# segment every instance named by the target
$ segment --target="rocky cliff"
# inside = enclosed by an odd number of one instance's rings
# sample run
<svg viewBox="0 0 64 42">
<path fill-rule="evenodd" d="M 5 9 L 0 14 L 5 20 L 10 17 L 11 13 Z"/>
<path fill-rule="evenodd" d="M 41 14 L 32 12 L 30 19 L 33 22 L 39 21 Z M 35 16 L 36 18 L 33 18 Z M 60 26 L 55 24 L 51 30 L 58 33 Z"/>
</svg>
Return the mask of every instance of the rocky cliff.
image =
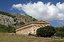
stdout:
<svg viewBox="0 0 64 42">
<path fill-rule="evenodd" d="M 36 19 L 31 17 L 31 16 L 26 15 L 14 14 L 10 14 L 5 12 L 1 12 L 0 10 L 0 24 L 7 26 L 11 26 L 16 28 L 25 24 L 29 23 L 33 21 L 36 21 Z"/>
</svg>

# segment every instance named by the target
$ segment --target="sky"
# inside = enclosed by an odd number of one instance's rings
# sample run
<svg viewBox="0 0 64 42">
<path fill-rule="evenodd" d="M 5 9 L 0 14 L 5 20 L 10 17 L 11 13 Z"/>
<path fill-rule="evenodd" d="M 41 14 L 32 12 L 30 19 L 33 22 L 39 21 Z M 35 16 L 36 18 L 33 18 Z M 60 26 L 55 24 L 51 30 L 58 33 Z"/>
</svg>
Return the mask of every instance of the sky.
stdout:
<svg viewBox="0 0 64 42">
<path fill-rule="evenodd" d="M 44 3 L 46 3 L 50 2 L 54 4 L 58 3 L 59 2 L 63 3 L 64 1 L 64 0 L 0 0 L 0 11 L 3 11 L 13 13 L 18 13 L 18 11 L 16 10 L 11 10 L 11 6 L 14 4 L 20 4 L 18 3 L 25 4 L 26 4 L 30 2 L 32 3 L 36 2 L 41 1 Z"/>
<path fill-rule="evenodd" d="M 63 25 L 64 21 L 64 0 L 0 0 L 0 11 L 3 11 L 8 12 L 14 14 L 20 14 L 18 13 L 22 14 L 26 14 L 31 16 L 39 20 L 44 20 L 50 22 L 51 25 L 54 26 L 63 26 L 64 24 Z"/>
</svg>

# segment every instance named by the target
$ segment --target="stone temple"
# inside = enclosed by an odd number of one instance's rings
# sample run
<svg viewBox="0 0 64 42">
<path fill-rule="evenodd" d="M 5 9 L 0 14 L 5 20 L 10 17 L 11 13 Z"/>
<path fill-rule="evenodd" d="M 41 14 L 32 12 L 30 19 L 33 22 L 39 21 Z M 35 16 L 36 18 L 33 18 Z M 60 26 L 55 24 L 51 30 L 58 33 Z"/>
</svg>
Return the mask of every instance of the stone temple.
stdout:
<svg viewBox="0 0 64 42">
<path fill-rule="evenodd" d="M 36 30 L 41 27 L 49 26 L 50 24 L 44 21 L 36 21 L 29 23 L 16 29 L 16 34 L 28 35 L 29 34 L 36 34 Z"/>
</svg>

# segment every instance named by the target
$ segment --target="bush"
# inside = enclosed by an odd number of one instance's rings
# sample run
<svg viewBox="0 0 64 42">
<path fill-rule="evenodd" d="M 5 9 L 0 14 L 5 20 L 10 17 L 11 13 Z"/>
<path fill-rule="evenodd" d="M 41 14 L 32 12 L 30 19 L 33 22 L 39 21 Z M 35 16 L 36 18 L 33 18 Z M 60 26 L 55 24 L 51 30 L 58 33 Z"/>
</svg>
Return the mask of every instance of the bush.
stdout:
<svg viewBox="0 0 64 42">
<path fill-rule="evenodd" d="M 8 33 L 15 33 L 15 28 L 10 26 L 8 26 L 6 30 L 7 30 Z"/>
<path fill-rule="evenodd" d="M 54 27 L 50 26 L 45 26 L 47 27 L 42 27 L 38 29 L 37 28 L 36 34 L 37 36 L 46 37 L 52 37 L 50 36 L 54 35 L 55 31 Z"/>
<path fill-rule="evenodd" d="M 64 37 L 64 26 L 62 27 L 57 27 L 56 30 L 55 36 L 60 37 Z"/>
<path fill-rule="evenodd" d="M 64 26 L 62 27 L 58 27 L 56 28 L 56 32 L 64 32 Z"/>
<path fill-rule="evenodd" d="M 8 26 L 8 27 L 0 24 L 0 32 L 4 32 L 11 33 L 15 33 L 15 28 L 10 26 Z"/>
<path fill-rule="evenodd" d="M 56 31 L 55 36 L 63 38 L 61 37 L 64 37 L 64 32 L 57 32 Z"/>
</svg>

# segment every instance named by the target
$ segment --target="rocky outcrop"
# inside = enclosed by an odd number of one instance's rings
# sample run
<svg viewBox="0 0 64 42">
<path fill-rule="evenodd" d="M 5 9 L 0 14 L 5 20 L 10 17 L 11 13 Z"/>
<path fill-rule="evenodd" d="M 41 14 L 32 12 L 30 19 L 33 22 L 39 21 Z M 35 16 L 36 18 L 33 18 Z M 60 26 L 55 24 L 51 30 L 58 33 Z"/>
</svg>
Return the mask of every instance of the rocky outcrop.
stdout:
<svg viewBox="0 0 64 42">
<path fill-rule="evenodd" d="M 14 19 L 14 18 L 4 15 L 0 14 L 0 24 L 7 26 L 10 26 L 8 25 L 13 26 L 15 24 Z"/>
<path fill-rule="evenodd" d="M 9 14 L 4 12 L 0 12 L 0 24 L 7 26 L 11 26 L 16 28 L 22 26 L 35 20 L 37 20 L 27 15 L 14 14 Z"/>
</svg>

